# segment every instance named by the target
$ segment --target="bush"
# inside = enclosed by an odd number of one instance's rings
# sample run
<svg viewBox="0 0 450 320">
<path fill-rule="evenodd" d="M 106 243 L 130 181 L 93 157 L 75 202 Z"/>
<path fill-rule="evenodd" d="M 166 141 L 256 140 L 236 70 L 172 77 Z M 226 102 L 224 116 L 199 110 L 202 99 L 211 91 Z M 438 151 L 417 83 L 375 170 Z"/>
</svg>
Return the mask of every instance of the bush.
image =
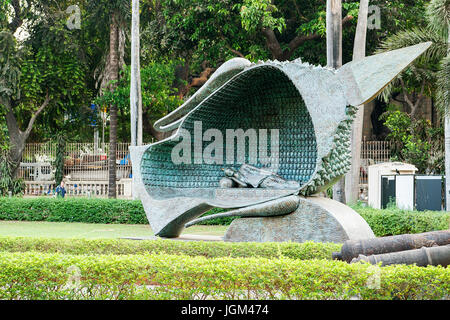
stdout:
<svg viewBox="0 0 450 320">
<path fill-rule="evenodd" d="M 332 243 L 316 243 L 312 242 L 298 243 L 291 242 L 275 243 L 234 243 L 228 242 L 178 241 L 164 240 L 160 239 L 156 240 L 145 240 L 141 241 L 117 239 L 97 239 L 93 240 L 81 239 L 53 239 L 9 237 L 0 237 L 0 251 L 17 252 L 37 251 L 48 253 L 59 253 L 79 255 L 82 254 L 109 254 L 122 255 L 131 254 L 162 253 L 193 256 L 203 256 L 208 258 L 227 257 L 253 257 L 276 258 L 281 256 L 293 259 L 331 259 L 332 253 L 341 249 L 341 245 Z"/>
<path fill-rule="evenodd" d="M 90 199 L 84 198 L 48 198 L 44 197 L 30 198 L 0 198 L 0 220 L 38 221 L 61 222 L 74 222 L 97 223 L 111 224 L 115 223 L 126 224 L 149 224 L 141 203 L 139 200 L 99 199 L 94 198 Z"/>
<path fill-rule="evenodd" d="M 423 212 L 403 210 L 395 208 L 391 208 L 383 210 L 374 209 L 369 207 L 355 206 L 354 208 L 367 222 L 377 237 L 404 234 L 413 234 L 441 230 L 445 230 L 450 228 L 450 212 L 438 211 L 423 211 Z"/>
<path fill-rule="evenodd" d="M 198 299 L 350 299 L 355 297 L 361 299 L 448 299 L 450 288 L 450 269 L 441 267 L 420 267 L 408 265 L 401 265 L 381 267 L 359 263 L 353 264 L 337 261 L 252 258 L 217 258 L 193 257 L 161 254 L 155 255 L 71 255 L 39 253 L 35 252 L 19 253 L 0 252 L 0 299 Z M 374 276 L 380 278 L 379 287 L 370 286 Z"/>
</svg>

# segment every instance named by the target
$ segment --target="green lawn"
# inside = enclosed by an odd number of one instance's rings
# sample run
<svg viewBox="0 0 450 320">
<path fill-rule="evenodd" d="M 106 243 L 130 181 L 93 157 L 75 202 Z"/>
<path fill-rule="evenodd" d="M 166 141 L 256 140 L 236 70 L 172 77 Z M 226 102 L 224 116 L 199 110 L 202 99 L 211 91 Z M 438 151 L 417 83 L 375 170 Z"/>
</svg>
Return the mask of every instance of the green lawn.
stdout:
<svg viewBox="0 0 450 320">
<path fill-rule="evenodd" d="M 32 237 L 59 238 L 85 238 L 89 239 L 102 238 L 121 238 L 128 237 L 145 238 L 152 237 L 153 233 L 149 225 L 102 224 L 73 223 L 59 222 L 39 222 L 17 221 L 0 221 L 0 236 Z M 184 230 L 183 234 L 223 236 L 228 226 L 203 226 L 199 225 Z"/>
</svg>

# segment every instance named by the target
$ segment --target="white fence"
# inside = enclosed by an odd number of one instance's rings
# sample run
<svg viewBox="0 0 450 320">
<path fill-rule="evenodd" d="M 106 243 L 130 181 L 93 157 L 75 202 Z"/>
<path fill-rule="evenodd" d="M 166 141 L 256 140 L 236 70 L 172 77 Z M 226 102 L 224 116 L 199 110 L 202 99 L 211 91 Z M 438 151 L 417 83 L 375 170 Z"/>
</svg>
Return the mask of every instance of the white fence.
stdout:
<svg viewBox="0 0 450 320">
<path fill-rule="evenodd" d="M 109 144 L 103 144 L 96 148 L 93 143 L 67 143 L 65 153 L 64 174 L 68 196 L 83 196 L 106 197 L 108 193 L 108 158 Z M 54 175 L 55 169 L 53 165 L 56 155 L 56 143 L 28 143 L 25 149 L 19 173 L 19 177 L 24 179 L 26 184 L 25 195 L 36 195 L 51 194 L 55 188 Z M 363 140 L 361 150 L 360 187 L 367 190 L 368 165 L 389 161 L 391 156 L 391 143 L 386 141 L 369 141 Z M 131 178 L 132 170 L 127 143 L 118 143 L 116 157 L 117 196 L 123 198 L 131 198 Z"/>
<path fill-rule="evenodd" d="M 66 181 L 65 183 L 66 195 L 73 197 L 95 197 L 104 198 L 108 196 L 108 181 Z M 56 186 L 54 181 L 25 181 L 25 196 L 53 196 Z M 128 199 L 132 198 L 132 194 L 131 190 L 132 186 L 132 179 L 122 179 L 116 182 L 116 190 L 117 198 L 121 198 Z"/>
</svg>

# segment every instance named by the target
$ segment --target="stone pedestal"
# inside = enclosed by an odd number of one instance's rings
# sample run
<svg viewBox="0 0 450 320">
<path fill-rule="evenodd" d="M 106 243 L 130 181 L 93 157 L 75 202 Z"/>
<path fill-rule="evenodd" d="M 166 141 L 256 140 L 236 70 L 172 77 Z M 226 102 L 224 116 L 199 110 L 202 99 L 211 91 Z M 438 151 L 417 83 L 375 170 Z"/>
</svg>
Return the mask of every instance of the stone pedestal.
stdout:
<svg viewBox="0 0 450 320">
<path fill-rule="evenodd" d="M 224 237 L 224 241 L 241 242 L 280 242 L 284 241 L 303 242 L 308 241 L 341 243 L 347 240 L 351 240 L 375 238 L 375 235 L 367 223 L 359 214 L 349 207 L 339 202 L 327 198 L 317 197 L 301 198 L 299 208 L 291 214 L 283 216 L 259 218 L 241 218 L 234 220 L 228 229 Z"/>
</svg>

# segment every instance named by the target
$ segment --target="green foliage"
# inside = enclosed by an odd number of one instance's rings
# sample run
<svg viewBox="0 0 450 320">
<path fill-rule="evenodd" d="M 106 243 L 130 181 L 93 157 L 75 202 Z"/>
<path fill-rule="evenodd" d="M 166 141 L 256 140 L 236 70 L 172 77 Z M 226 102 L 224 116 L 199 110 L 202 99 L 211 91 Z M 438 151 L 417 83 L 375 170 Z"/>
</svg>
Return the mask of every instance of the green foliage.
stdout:
<svg viewBox="0 0 450 320">
<path fill-rule="evenodd" d="M 435 0 L 430 2 L 430 3 L 427 7 L 427 15 L 430 28 L 434 30 L 436 33 L 441 34 L 444 39 L 448 38 L 449 34 L 450 12 L 450 2 L 447 0 Z"/>
<path fill-rule="evenodd" d="M 275 30 L 277 30 L 281 33 L 286 27 L 285 19 L 282 17 L 276 17 L 276 15 L 279 15 L 279 11 L 275 5 L 273 5 L 273 1 L 267 0 L 244 0 L 243 4 L 241 8 L 240 12 L 242 19 L 242 25 L 244 29 L 250 32 L 254 32 L 262 28 L 269 28 Z"/>
<path fill-rule="evenodd" d="M 374 209 L 369 207 L 353 206 L 352 208 L 360 214 L 369 225 L 377 237 L 405 234 L 412 234 L 440 230 L 445 230 L 450 228 L 450 212 L 438 211 L 425 211 L 421 212 L 404 210 L 392 207 L 384 210 Z"/>
<path fill-rule="evenodd" d="M 142 28 L 141 38 L 143 65 L 150 61 L 159 60 L 163 57 L 173 60 L 183 58 L 193 73 L 202 71 L 201 66 L 204 61 L 208 61 L 213 68 L 219 63 L 236 56 L 232 49 L 241 52 L 247 57 L 257 59 L 262 57 L 259 53 L 267 54 L 267 52 L 259 42 L 255 42 L 242 27 L 240 14 L 241 0 L 199 0 L 183 1 L 163 0 L 158 2 L 150 1 L 145 1 L 142 5 Z"/>
<path fill-rule="evenodd" d="M 20 89 L 22 93 L 22 98 L 18 103 L 17 112 L 20 118 L 26 118 L 31 106 L 39 106 L 47 92 L 51 98 L 50 104 L 39 118 L 35 130 L 48 139 L 57 134 L 79 131 L 81 127 L 85 127 L 89 124 L 88 119 L 90 112 L 88 107 L 92 98 L 92 92 L 87 85 L 89 69 L 78 30 L 68 30 L 65 25 L 66 20 L 61 18 L 51 23 L 42 22 L 34 26 L 30 37 L 26 43 L 27 52 L 21 67 L 22 76 Z"/>
<path fill-rule="evenodd" d="M 450 269 L 441 267 L 419 267 L 411 265 L 398 265 L 377 268 L 371 265 L 358 263 L 350 264 L 338 261 L 316 260 L 297 260 L 281 257 L 277 259 L 255 258 L 212 258 L 159 254 L 127 255 L 65 255 L 57 253 L 50 254 L 34 252 L 18 253 L 0 252 L 0 299 L 27 299 L 31 300 L 50 299 L 127 299 L 256 299 L 260 300 L 277 299 L 350 299 L 354 297 L 361 299 L 421 299 L 447 299 L 450 288 Z M 375 273 L 380 276 L 380 288 L 374 288 L 368 285 Z"/>
<path fill-rule="evenodd" d="M 385 119 L 384 125 L 391 131 L 386 138 L 394 143 L 393 148 L 394 159 L 413 164 L 418 168 L 419 173 L 434 174 L 441 174 L 445 171 L 444 166 L 443 140 L 444 134 L 442 127 L 434 128 L 429 120 L 421 119 L 411 119 L 405 112 L 397 111 L 389 111 L 382 115 L 381 119 Z"/>
<path fill-rule="evenodd" d="M 172 61 L 166 61 L 164 62 L 152 62 L 141 68 L 142 107 L 144 120 L 152 123 L 163 116 L 172 111 L 181 104 L 181 100 L 176 94 L 176 89 L 172 86 L 175 79 L 175 72 L 176 62 Z M 127 140 L 129 136 L 128 121 L 130 117 L 129 111 L 130 99 L 130 85 L 131 69 L 128 65 L 122 72 L 122 76 L 117 84 L 117 88 L 113 91 L 105 90 L 103 94 L 95 99 L 95 103 L 101 106 L 105 106 L 115 104 L 123 115 L 127 126 L 127 132 L 121 132 L 121 138 Z"/>
<path fill-rule="evenodd" d="M 36 138 L 45 140 L 59 131 L 63 130 L 70 131 L 75 136 L 74 132 L 83 133 L 87 123 L 86 119 L 92 92 L 89 83 L 89 46 L 85 42 L 85 30 L 69 30 L 66 26 L 68 15 L 60 8 L 67 8 L 66 1 L 59 2 L 47 1 L 24 0 L 19 2 L 20 6 L 13 9 L 11 4 L 7 5 L 6 15 L 10 21 L 17 19 L 22 30 L 28 36 L 16 41 L 8 25 L 3 27 L 7 30 L 0 30 L 0 59 L 7 64 L 0 63 L 0 90 L 8 99 L 8 104 L 12 106 L 20 129 L 25 129 L 31 116 L 45 100 L 47 93 L 50 98 L 50 103 L 39 116 L 34 126 L 30 139 Z M 1 41 L 8 38 L 6 34 L 10 34 L 8 41 Z M 3 43 L 8 43 L 7 51 Z"/>
<path fill-rule="evenodd" d="M 450 105 L 450 80 L 449 82 L 450 76 L 450 55 L 446 56 L 441 62 L 440 70 L 438 71 L 437 78 L 437 86 L 443 90 L 437 90 L 436 97 L 437 102 L 439 110 L 443 110 L 448 113 L 450 111 L 445 107 Z"/>
<path fill-rule="evenodd" d="M 272 59 L 273 55 L 262 32 L 263 27 L 273 29 L 282 51 L 288 50 L 291 41 L 297 37 L 318 34 L 320 38 L 305 42 L 288 56 L 290 60 L 300 57 L 307 62 L 324 65 L 326 61 L 325 28 L 325 1 L 303 0 L 197 0 L 185 1 L 163 0 L 158 1 L 144 0 L 141 4 L 141 61 L 143 76 L 146 69 L 151 73 L 149 85 L 143 84 L 143 93 L 152 92 L 145 103 L 148 111 L 145 116 L 150 122 L 144 124 L 145 130 L 157 118 L 178 104 L 174 101 L 169 101 L 168 97 L 174 97 L 167 90 L 203 71 L 205 65 L 213 69 L 232 57 L 242 56 L 253 61 Z M 74 3 L 66 0 L 56 1 L 22 0 L 20 17 L 24 22 L 21 26 L 31 35 L 24 41 L 18 44 L 12 35 L 8 36 L 10 59 L 8 64 L 0 63 L 0 90 L 8 91 L 8 95 L 23 93 L 22 99 L 16 101 L 14 111 L 22 128 L 43 100 L 48 89 L 52 99 L 50 104 L 38 118 L 30 139 L 37 141 L 47 140 L 58 131 L 63 131 L 73 139 L 84 140 L 92 138 L 92 129 L 88 127 L 90 111 L 87 107 L 98 93 L 97 80 L 109 50 L 108 34 L 112 12 L 117 14 L 121 28 L 126 31 L 130 25 L 130 1 L 86 0 L 76 1 L 81 10 L 81 30 L 69 30 L 66 26 L 68 14 L 63 10 Z M 426 0 L 397 0 L 389 1 L 375 0 L 370 2 L 381 7 L 382 30 L 368 30 L 367 53 L 371 54 L 378 45 L 379 41 L 401 29 L 423 26 Z M 343 29 L 343 62 L 351 61 L 356 20 L 358 13 L 359 1 L 343 1 L 343 15 L 354 17 Z M 119 132 L 121 141 L 127 138 L 129 127 L 127 87 L 125 78 L 121 90 L 112 100 L 118 100 L 125 106 L 119 113 Z M 15 14 L 11 4 L 3 0 L 0 4 L 0 32 L 6 34 L 5 30 Z M 172 61 L 178 63 L 179 59 L 184 60 L 176 67 L 187 68 L 187 74 L 180 75 L 173 71 Z M 129 52 L 129 38 L 125 43 L 124 52 Z M 124 63 L 129 65 L 129 57 L 126 53 Z M 165 63 L 172 71 L 163 71 Z M 447 46 L 439 44 L 439 52 Z M 0 52 L 3 45 L 0 36 Z"/>
<path fill-rule="evenodd" d="M 20 75 L 21 75 L 19 67 L 21 60 L 22 53 L 16 49 L 16 41 L 13 35 L 8 31 L 4 30 L 0 30 L 0 97 L 7 98 L 11 97 L 16 98 L 20 96 L 18 86 L 20 82 Z M 2 102 L 0 99 L 0 104 Z"/>
<path fill-rule="evenodd" d="M 117 239 L 97 239 L 93 240 L 81 239 L 58 239 L 30 238 L 0 237 L 0 251 L 17 252 L 37 251 L 45 253 L 58 253 L 79 255 L 86 254 L 94 255 L 105 254 L 123 255 L 152 253 L 153 254 L 170 254 L 175 255 L 202 256 L 209 258 L 229 257 L 238 258 L 260 257 L 267 258 L 278 258 L 282 256 L 287 258 L 304 260 L 309 259 L 331 259 L 333 252 L 340 251 L 341 244 L 308 242 L 300 243 L 291 242 L 275 243 L 242 243 L 220 242 L 188 241 L 190 242 L 163 240 L 144 240 L 140 241 Z"/>
<path fill-rule="evenodd" d="M 0 220 L 48 221 L 53 222 L 75 222 L 98 223 L 146 224 L 149 224 L 140 201 L 129 201 L 112 199 L 52 198 L 41 197 L 39 198 L 0 198 Z"/>
<path fill-rule="evenodd" d="M 450 24 L 450 7 L 447 0 L 431 0 L 427 5 L 422 15 L 425 19 L 423 24 L 406 28 L 388 37 L 381 42 L 379 52 L 388 51 L 429 41 L 433 42 L 432 46 L 408 68 L 401 74 L 391 84 L 387 86 L 383 93 L 383 98 L 388 99 L 396 90 L 400 79 L 404 79 L 408 92 L 419 92 L 423 84 L 427 93 L 435 97 L 436 105 L 441 112 L 447 112 L 449 104 L 445 97 L 449 97 L 446 93 L 448 80 L 444 80 L 443 74 L 445 74 L 445 59 L 448 55 L 448 27 Z"/>
</svg>

